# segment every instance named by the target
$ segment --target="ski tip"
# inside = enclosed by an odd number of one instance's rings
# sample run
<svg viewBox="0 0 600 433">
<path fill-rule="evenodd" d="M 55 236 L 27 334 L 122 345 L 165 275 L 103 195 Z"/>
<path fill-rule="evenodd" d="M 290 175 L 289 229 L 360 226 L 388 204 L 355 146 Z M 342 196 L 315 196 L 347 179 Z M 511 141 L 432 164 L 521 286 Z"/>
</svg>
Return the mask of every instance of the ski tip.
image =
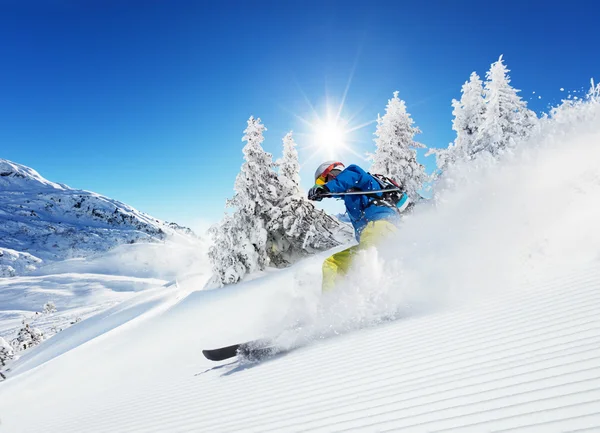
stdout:
<svg viewBox="0 0 600 433">
<path fill-rule="evenodd" d="M 240 346 L 239 343 L 231 346 L 216 349 L 208 350 L 202 350 L 203 355 L 209 360 L 214 361 L 219 361 L 231 358 L 237 356 L 237 352 Z"/>
<path fill-rule="evenodd" d="M 208 360 L 215 361 L 220 360 L 214 356 L 213 355 L 214 351 L 210 350 L 202 350 L 202 355 L 203 353 L 204 357 L 208 359 Z"/>
</svg>

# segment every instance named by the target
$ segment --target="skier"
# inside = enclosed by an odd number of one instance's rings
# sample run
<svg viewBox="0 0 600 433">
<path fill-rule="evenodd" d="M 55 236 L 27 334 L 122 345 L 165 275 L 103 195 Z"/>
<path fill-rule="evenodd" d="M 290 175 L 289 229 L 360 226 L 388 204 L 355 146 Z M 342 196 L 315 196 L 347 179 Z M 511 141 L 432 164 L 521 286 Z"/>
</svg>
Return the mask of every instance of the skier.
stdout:
<svg viewBox="0 0 600 433">
<path fill-rule="evenodd" d="M 398 220 L 398 210 L 381 199 L 382 194 L 337 195 L 334 193 L 342 193 L 354 191 L 373 191 L 382 189 L 381 185 L 375 177 L 356 165 L 350 165 L 346 167 L 341 162 L 327 161 L 320 165 L 315 172 L 315 186 L 308 191 L 308 200 L 319 201 L 326 197 L 343 198 L 347 212 L 354 229 L 358 245 L 352 247 L 337 253 L 325 260 L 322 267 L 323 280 L 322 285 L 322 291 L 328 291 L 335 287 L 339 277 L 343 276 L 350 268 L 353 256 L 359 251 L 376 245 L 388 236 L 396 232 L 397 228 L 395 224 Z"/>
<path fill-rule="evenodd" d="M 358 241 L 357 245 L 337 253 L 326 259 L 322 265 L 323 279 L 322 288 L 324 292 L 333 289 L 338 281 L 350 268 L 353 257 L 357 252 L 378 244 L 388 236 L 397 232 L 396 222 L 399 221 L 399 212 L 410 208 L 408 196 L 396 183 L 377 175 L 372 175 L 356 165 L 345 166 L 341 162 L 329 161 L 320 165 L 315 173 L 315 186 L 308 191 L 308 200 L 319 201 L 326 197 L 343 198 Z M 209 360 L 220 361 L 239 355 L 250 360 L 258 360 L 286 350 L 279 347 L 272 339 L 259 340 L 203 351 L 204 356 Z M 301 319 L 295 323 L 301 323 L 305 320 Z M 373 192 L 383 190 L 387 192 Z"/>
</svg>

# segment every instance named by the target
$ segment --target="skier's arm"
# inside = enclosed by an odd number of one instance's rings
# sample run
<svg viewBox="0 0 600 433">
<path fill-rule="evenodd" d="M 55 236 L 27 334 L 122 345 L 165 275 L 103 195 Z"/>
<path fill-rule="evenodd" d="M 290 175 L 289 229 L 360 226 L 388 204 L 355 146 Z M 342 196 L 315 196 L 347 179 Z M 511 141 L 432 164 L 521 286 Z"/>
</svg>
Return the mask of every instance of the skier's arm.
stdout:
<svg viewBox="0 0 600 433">
<path fill-rule="evenodd" d="M 353 188 L 357 188 L 364 183 L 364 178 L 369 175 L 361 168 L 355 165 L 350 165 L 344 170 L 334 179 L 324 184 L 331 193 L 337 193 L 349 191 Z"/>
</svg>

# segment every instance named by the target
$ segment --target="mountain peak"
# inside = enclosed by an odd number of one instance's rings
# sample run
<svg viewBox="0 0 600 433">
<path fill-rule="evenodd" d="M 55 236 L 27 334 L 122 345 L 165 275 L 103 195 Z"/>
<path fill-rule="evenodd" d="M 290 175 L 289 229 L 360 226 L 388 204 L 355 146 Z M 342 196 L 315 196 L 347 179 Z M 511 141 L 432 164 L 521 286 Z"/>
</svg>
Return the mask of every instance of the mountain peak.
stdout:
<svg viewBox="0 0 600 433">
<path fill-rule="evenodd" d="M 5 189 L 19 189 L 19 190 L 36 188 L 52 188 L 60 190 L 65 190 L 70 189 L 68 186 L 50 181 L 41 176 L 37 171 L 24 165 L 0 158 L 0 188 Z"/>
</svg>

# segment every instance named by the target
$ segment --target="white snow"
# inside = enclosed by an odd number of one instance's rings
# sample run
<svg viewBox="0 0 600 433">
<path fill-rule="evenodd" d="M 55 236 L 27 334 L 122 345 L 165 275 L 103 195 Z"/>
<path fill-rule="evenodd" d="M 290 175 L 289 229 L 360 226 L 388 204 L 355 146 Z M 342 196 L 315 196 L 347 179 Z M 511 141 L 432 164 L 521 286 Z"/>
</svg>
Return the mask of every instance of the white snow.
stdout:
<svg viewBox="0 0 600 433">
<path fill-rule="evenodd" d="M 348 429 L 370 431 L 438 431 L 452 429 L 459 431 L 496 431 L 514 428 L 520 431 L 564 431 L 568 429 L 600 427 L 597 405 L 600 400 L 600 325 L 598 288 L 600 275 L 597 267 L 516 292 L 490 297 L 484 302 L 434 314 L 416 316 L 321 341 L 259 364 L 241 365 L 232 361 L 215 364 L 203 359 L 199 349 L 250 337 L 256 327 L 285 304 L 279 291 L 290 278 L 289 271 L 217 291 L 195 292 L 169 310 L 173 298 L 155 296 L 149 307 L 141 301 L 75 326 L 88 342 L 77 347 L 65 347 L 77 334 L 67 335 L 65 330 L 30 353 L 32 357 L 16 365 L 13 377 L 0 385 L 1 417 L 5 431 L 89 432 L 270 431 L 342 431 Z M 115 322 L 129 325 L 104 329 L 104 338 L 92 339 L 102 322 L 116 314 Z M 154 316 L 139 314 L 154 308 Z M 40 363 L 53 354 L 53 362 Z"/>
<path fill-rule="evenodd" d="M 141 293 L 134 293 L 140 279 L 100 274 L 105 288 L 129 286 L 128 299 L 57 334 L 29 351 L 12 365 L 6 381 L 0 382 L 0 427 L 3 432 L 83 432 L 285 431 L 530 432 L 600 431 L 600 231 L 596 229 L 600 214 L 600 105 L 573 104 L 555 112 L 553 122 L 544 119 L 530 141 L 499 161 L 481 157 L 467 165 L 458 164 L 443 179 L 435 204 L 421 206 L 406 220 L 397 238 L 382 248 L 362 255 L 349 281 L 336 291 L 320 297 L 319 284 L 320 263 L 327 253 L 304 260 L 291 268 L 263 273 L 261 277 L 216 290 L 197 291 L 204 276 L 193 276 L 163 287 L 150 281 Z M 201 349 L 230 344 L 268 334 L 298 319 L 306 325 L 296 332 L 283 332 L 277 340 L 281 345 L 300 347 L 259 363 L 209 362 L 202 357 Z M 50 285 L 55 274 L 13 278 L 0 292 L 9 294 L 20 280 L 31 285 L 30 294 L 61 289 Z M 87 274 L 65 274 L 66 287 L 75 287 Z M 60 313 L 61 297 L 54 300 Z"/>
</svg>

